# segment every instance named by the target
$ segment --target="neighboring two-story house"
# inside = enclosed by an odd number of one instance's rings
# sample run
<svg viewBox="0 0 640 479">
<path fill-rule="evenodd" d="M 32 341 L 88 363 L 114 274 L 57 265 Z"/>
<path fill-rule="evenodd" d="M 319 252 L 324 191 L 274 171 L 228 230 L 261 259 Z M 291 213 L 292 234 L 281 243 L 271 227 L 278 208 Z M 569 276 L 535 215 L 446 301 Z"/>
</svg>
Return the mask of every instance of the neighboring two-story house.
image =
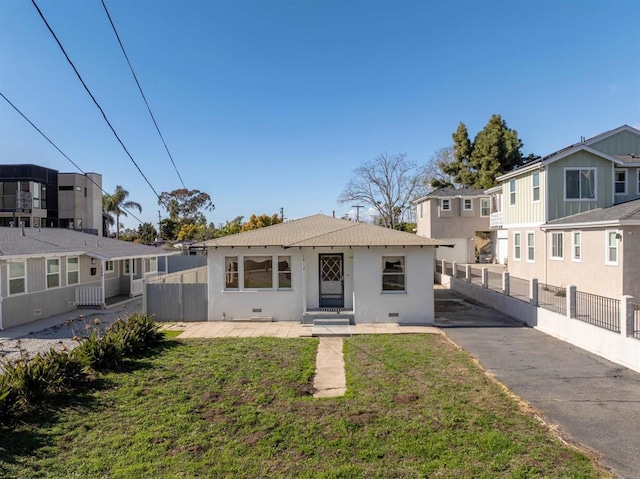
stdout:
<svg viewBox="0 0 640 479">
<path fill-rule="evenodd" d="M 576 285 L 580 291 L 615 297 L 625 294 L 640 298 L 640 130 L 625 125 L 575 144 L 527 164 L 498 178 L 501 185 L 486 192 L 492 194 L 492 202 L 501 205 L 492 209 L 491 223 L 492 229 L 508 240 L 508 268 L 511 275 L 525 279 L 536 278 L 541 282 L 557 286 Z"/>
<path fill-rule="evenodd" d="M 417 234 L 424 237 L 438 239 L 454 246 L 453 248 L 436 248 L 436 258 L 440 260 L 456 261 L 462 263 L 472 263 L 476 261 L 475 241 L 477 232 L 485 232 L 489 230 L 490 206 L 490 197 L 482 190 L 446 188 L 434 191 L 414 201 L 416 212 Z"/>
</svg>

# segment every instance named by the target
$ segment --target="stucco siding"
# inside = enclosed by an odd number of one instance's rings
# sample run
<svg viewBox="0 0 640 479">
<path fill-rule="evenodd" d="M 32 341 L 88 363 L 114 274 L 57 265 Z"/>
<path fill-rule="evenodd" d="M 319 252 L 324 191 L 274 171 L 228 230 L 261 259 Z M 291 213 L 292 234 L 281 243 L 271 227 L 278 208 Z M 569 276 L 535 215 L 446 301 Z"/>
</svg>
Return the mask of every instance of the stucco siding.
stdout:
<svg viewBox="0 0 640 479">
<path fill-rule="evenodd" d="M 559 218 L 572 215 L 597 208 L 611 206 L 613 202 L 613 170 L 611 162 L 586 151 L 580 151 L 548 165 L 548 184 L 549 192 L 548 221 Z M 565 200 L 565 168 L 595 168 L 596 174 L 595 180 L 596 194 L 596 199 L 592 201 L 588 200 Z"/>
<path fill-rule="evenodd" d="M 358 249 L 340 248 L 321 248 L 309 249 L 302 249 L 305 260 L 306 276 L 306 297 L 307 309 L 317 309 L 320 305 L 320 289 L 319 254 L 343 254 L 344 289 L 344 308 L 351 310 L 353 307 L 353 285 L 354 281 L 353 260 L 355 253 Z"/>
<path fill-rule="evenodd" d="M 640 304 L 640 226 L 627 226 L 622 229 L 622 253 L 624 257 L 623 268 L 623 294 L 634 296 L 636 303 Z"/>
<path fill-rule="evenodd" d="M 475 262 L 475 253 L 474 248 L 475 244 L 471 237 L 465 237 L 463 238 L 439 238 L 441 240 L 454 245 L 454 247 L 439 247 L 435 249 L 435 255 L 438 260 L 455 261 L 461 263 L 471 263 Z"/>
<path fill-rule="evenodd" d="M 640 154 L 640 136 L 628 131 L 623 131 L 612 136 L 591 144 L 591 147 L 600 151 L 613 155 L 625 155 L 633 153 Z"/>
<path fill-rule="evenodd" d="M 524 279 L 537 278 L 541 281 L 545 278 L 544 261 L 547 251 L 545 237 L 544 233 L 538 228 L 531 227 L 523 228 L 510 229 L 508 235 L 508 270 L 511 275 L 515 277 Z M 534 239 L 534 261 L 528 260 L 528 233 L 533 233 Z M 520 259 L 516 260 L 516 249 L 514 239 L 517 232 L 521 233 L 520 250 Z"/>
<path fill-rule="evenodd" d="M 472 198 L 473 206 L 473 211 L 463 211 L 462 202 L 461 198 L 451 198 L 452 204 L 452 209 L 447 216 L 440 216 L 436 215 L 432 216 L 431 223 L 430 235 L 423 235 L 429 237 L 438 239 L 443 238 L 461 238 L 465 237 L 469 238 L 473 237 L 476 231 L 489 231 L 489 217 L 480 217 L 480 198 Z M 430 203 L 437 203 L 434 200 Z M 433 206 L 431 210 L 433 213 Z"/>
<path fill-rule="evenodd" d="M 503 185 L 503 211 L 504 225 L 539 224 L 545 222 L 544 208 L 546 191 L 546 185 L 545 178 L 547 173 L 543 170 L 536 170 L 534 171 L 525 173 L 515 178 L 515 205 L 511 205 L 510 186 L 510 182 L 508 179 Z M 533 173 L 539 174 L 539 189 L 538 193 L 539 199 L 534 202 L 533 181 Z"/>
</svg>

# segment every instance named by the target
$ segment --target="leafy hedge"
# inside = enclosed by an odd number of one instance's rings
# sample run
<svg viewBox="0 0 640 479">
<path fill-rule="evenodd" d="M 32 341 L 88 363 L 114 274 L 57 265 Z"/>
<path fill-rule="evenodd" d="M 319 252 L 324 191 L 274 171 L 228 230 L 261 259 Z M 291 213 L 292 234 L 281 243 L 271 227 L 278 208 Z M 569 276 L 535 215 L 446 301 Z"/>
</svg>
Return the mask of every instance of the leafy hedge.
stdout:
<svg viewBox="0 0 640 479">
<path fill-rule="evenodd" d="M 164 340 L 164 336 L 159 330 L 160 326 L 154 322 L 151 316 L 136 313 L 123 319 L 119 319 L 110 326 L 101 338 L 96 328 L 88 336 L 80 340 L 80 344 L 72 351 L 57 351 L 52 349 L 45 353 L 39 353 L 32 358 L 3 363 L 4 372 L 0 377 L 0 420 L 8 419 L 16 413 L 36 404 L 41 403 L 61 392 L 69 391 L 86 380 L 94 373 L 116 370 L 122 367 L 125 361 L 137 357 Z"/>
</svg>

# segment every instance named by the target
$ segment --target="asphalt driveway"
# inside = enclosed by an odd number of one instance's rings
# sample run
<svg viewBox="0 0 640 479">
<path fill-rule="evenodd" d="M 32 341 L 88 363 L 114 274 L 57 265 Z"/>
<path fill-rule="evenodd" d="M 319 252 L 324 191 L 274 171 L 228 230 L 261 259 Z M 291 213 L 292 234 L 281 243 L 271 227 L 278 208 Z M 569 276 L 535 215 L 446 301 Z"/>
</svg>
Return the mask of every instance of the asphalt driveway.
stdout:
<svg viewBox="0 0 640 479">
<path fill-rule="evenodd" d="M 640 478 L 640 374 L 521 324 L 491 309 L 444 289 L 435 289 L 436 323 L 449 338 L 468 352 L 502 383 L 540 412 L 547 422 L 558 426 L 562 437 L 596 451 L 602 455 L 603 463 L 620 477 L 628 479 Z"/>
</svg>

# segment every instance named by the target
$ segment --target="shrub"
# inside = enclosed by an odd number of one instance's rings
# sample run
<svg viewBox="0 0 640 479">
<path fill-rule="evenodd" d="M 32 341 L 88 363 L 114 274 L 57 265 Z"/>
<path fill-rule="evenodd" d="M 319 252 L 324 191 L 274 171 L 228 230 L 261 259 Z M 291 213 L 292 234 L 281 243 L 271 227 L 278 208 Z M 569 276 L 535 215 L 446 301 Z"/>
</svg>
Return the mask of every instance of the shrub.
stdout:
<svg viewBox="0 0 640 479">
<path fill-rule="evenodd" d="M 42 401 L 50 394 L 57 391 L 62 387 L 63 383 L 62 377 L 59 373 L 58 368 L 58 364 L 48 359 L 46 355 L 38 354 L 29 360 L 22 359 L 13 363 L 5 364 L 5 375 L 10 387 L 14 390 L 16 394 L 22 398 L 28 403 L 37 403 Z"/>
<path fill-rule="evenodd" d="M 17 391 L 12 386 L 7 375 L 0 375 L 0 420 L 10 417 L 15 409 L 18 398 Z"/>
<path fill-rule="evenodd" d="M 133 332 L 134 330 L 136 335 L 142 341 L 143 347 L 148 348 L 160 343 L 164 340 L 164 336 L 160 331 L 160 325 L 155 322 L 151 316 L 150 316 L 137 313 L 130 316 L 127 321 L 127 322 Z"/>
<path fill-rule="evenodd" d="M 98 332 L 94 330 L 91 335 L 83 339 L 78 347 L 74 350 L 73 355 L 84 365 L 96 371 L 108 371 L 118 369 L 121 365 L 124 359 L 123 342 L 116 334 L 111 335 L 107 334 L 102 338 L 99 337 Z"/>
</svg>

